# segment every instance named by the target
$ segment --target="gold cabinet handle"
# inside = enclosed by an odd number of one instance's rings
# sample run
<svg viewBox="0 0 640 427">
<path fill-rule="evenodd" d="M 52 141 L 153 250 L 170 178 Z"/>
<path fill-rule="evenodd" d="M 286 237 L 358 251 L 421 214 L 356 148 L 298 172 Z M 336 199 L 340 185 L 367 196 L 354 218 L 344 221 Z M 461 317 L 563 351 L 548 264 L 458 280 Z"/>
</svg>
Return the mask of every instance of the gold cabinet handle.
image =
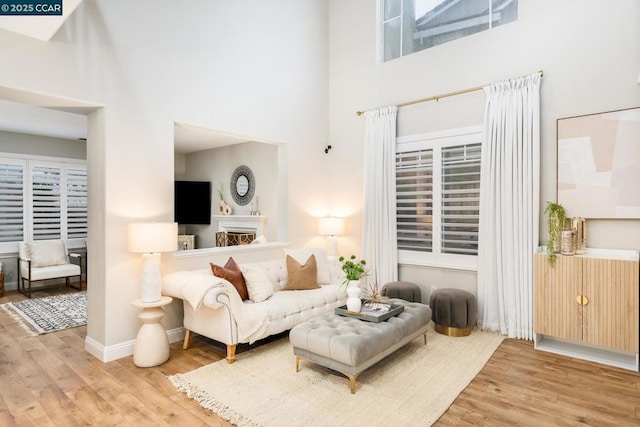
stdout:
<svg viewBox="0 0 640 427">
<path fill-rule="evenodd" d="M 583 295 L 578 295 L 576 298 L 576 302 L 578 305 L 585 306 L 589 304 L 589 298 Z"/>
</svg>

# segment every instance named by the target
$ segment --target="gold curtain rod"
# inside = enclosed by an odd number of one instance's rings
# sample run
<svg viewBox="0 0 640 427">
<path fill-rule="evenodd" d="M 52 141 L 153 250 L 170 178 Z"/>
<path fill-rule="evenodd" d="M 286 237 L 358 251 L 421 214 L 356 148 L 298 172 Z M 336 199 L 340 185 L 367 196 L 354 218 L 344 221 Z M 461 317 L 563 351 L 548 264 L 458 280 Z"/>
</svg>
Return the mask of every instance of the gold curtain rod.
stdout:
<svg viewBox="0 0 640 427">
<path fill-rule="evenodd" d="M 399 108 L 416 104 L 431 101 L 437 101 L 440 99 L 458 95 L 472 92 L 476 91 L 483 90 L 484 86 L 479 86 L 461 90 L 447 93 L 429 97 L 397 104 L 398 109 Z M 358 111 L 355 113 L 359 116 L 364 115 L 364 111 Z M 537 72 L 543 78 L 543 69 Z"/>
</svg>

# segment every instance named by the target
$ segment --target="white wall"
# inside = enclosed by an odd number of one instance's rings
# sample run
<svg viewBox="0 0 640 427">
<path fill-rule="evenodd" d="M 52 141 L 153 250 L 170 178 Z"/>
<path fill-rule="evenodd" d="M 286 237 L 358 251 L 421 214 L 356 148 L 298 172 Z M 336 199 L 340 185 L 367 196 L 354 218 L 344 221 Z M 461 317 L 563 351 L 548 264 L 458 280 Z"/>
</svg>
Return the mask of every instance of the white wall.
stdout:
<svg viewBox="0 0 640 427">
<path fill-rule="evenodd" d="M 361 163 L 349 163 L 349 159 L 361 156 L 364 131 L 364 119 L 355 115 L 356 111 L 403 102 L 482 85 L 544 70 L 541 92 L 542 117 L 541 203 L 556 199 L 556 145 L 555 124 L 557 118 L 640 106 L 640 92 L 637 77 L 640 70 L 640 2 L 624 0 L 610 4 L 596 0 L 578 1 L 520 0 L 518 21 L 382 64 L 375 64 L 376 53 L 375 2 L 367 0 L 330 0 L 330 140 L 335 148 L 331 153 L 338 160 L 330 166 L 336 202 L 348 206 L 360 206 Z M 485 98 L 481 91 L 469 94 L 399 109 L 398 134 L 406 135 L 482 123 Z M 592 247 L 640 249 L 640 220 L 588 220 L 588 245 Z M 417 282 L 427 291 L 431 285 L 476 290 L 475 274 L 404 266 L 399 277 Z M 350 239 L 360 241 L 361 211 L 353 217 Z M 541 242 L 546 242 L 546 225 L 541 214 Z"/>
<path fill-rule="evenodd" d="M 86 160 L 86 142 L 72 140 L 19 133 L 14 132 L 0 131 L 0 153 L 9 153 L 40 156 L 67 158 Z"/>
<path fill-rule="evenodd" d="M 247 142 L 188 154 L 185 157 L 185 167 L 181 174 L 176 173 L 176 180 L 205 181 L 211 182 L 212 194 L 212 215 L 216 215 L 219 200 L 218 189 L 222 186 L 225 202 L 231 206 L 235 215 L 250 215 L 253 207 L 257 205 L 262 215 L 267 217 L 264 234 L 268 241 L 278 241 L 278 220 L 280 213 L 278 202 L 278 145 L 255 142 Z M 230 192 L 230 182 L 233 171 L 240 165 L 250 167 L 255 179 L 255 192 L 252 201 L 244 206 L 239 206 L 233 199 Z M 197 235 L 196 242 L 197 248 L 204 248 L 215 247 L 215 233 L 218 229 L 218 223 L 213 219 L 211 225 L 189 225 L 181 226 L 181 233 Z"/>
<path fill-rule="evenodd" d="M 89 301 L 88 340 L 93 343 L 92 351 L 107 353 L 110 349 L 135 338 L 140 323 L 130 301 L 140 296 L 141 257 L 126 250 L 126 225 L 136 220 L 173 220 L 173 141 L 175 120 L 288 143 L 284 176 L 315 176 L 320 170 L 321 148 L 326 143 L 328 115 L 328 45 L 326 1 L 314 0 L 302 2 L 291 0 L 230 2 L 153 0 L 85 0 L 50 42 L 41 42 L 0 30 L 3 64 L 0 68 L 0 86 L 88 101 L 105 107 L 89 115 L 87 151 L 89 175 Z M 303 179 L 290 180 L 289 191 L 303 194 L 301 205 L 289 208 L 291 241 L 302 243 L 305 239 L 305 224 L 311 215 L 304 207 L 316 199 Z M 167 328 L 179 327 L 179 321 L 169 316 L 165 322 Z"/>
</svg>

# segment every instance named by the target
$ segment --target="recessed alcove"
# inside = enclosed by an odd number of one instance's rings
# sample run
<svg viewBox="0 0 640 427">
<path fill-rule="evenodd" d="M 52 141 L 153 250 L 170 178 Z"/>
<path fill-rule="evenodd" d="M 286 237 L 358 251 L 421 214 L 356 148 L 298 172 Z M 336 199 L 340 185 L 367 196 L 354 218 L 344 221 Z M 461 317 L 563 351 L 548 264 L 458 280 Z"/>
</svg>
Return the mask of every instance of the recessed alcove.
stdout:
<svg viewBox="0 0 640 427">
<path fill-rule="evenodd" d="M 268 242 L 283 242 L 286 238 L 286 205 L 280 202 L 285 196 L 287 185 L 285 175 L 280 173 L 280 168 L 287 167 L 282 164 L 286 156 L 286 144 L 253 137 L 238 135 L 226 131 L 211 129 L 183 122 L 175 122 L 174 129 L 175 153 L 175 179 L 183 181 L 206 181 L 211 183 L 211 211 L 212 215 L 210 224 L 179 224 L 179 234 L 195 235 L 195 250 L 216 248 L 215 233 L 221 230 L 220 220 L 226 224 L 235 223 L 234 232 L 246 228 L 249 222 L 243 219 L 254 217 L 258 224 L 250 228 L 257 228 L 256 236 L 264 236 Z M 235 202 L 231 194 L 231 181 L 234 170 L 240 166 L 246 166 L 251 170 L 255 179 L 254 197 L 247 204 L 242 206 Z M 232 215 L 216 215 L 221 194 L 225 202 L 231 207 Z M 252 215 L 258 210 L 262 215 Z"/>
</svg>

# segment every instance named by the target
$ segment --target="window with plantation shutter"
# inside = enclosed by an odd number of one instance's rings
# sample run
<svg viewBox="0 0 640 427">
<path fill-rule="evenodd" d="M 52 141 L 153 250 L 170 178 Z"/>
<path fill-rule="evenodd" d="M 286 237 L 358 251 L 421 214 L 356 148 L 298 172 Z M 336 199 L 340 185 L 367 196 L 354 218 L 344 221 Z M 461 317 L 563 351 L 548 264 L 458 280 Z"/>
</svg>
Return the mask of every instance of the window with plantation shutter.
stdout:
<svg viewBox="0 0 640 427">
<path fill-rule="evenodd" d="M 429 265 L 454 268 L 474 269 L 477 262 L 478 240 L 481 143 L 481 127 L 477 126 L 428 134 L 397 138 L 396 159 L 396 190 L 397 240 L 400 264 Z"/>
<path fill-rule="evenodd" d="M 25 170 L 26 162 L 21 160 L 4 159 L 0 159 L 0 242 L 15 242 L 24 240 L 25 218 L 24 204 L 25 198 Z"/>
<path fill-rule="evenodd" d="M 64 239 L 70 247 L 84 247 L 87 234 L 87 175 L 86 166 L 76 162 L 48 161 L 31 158 L 19 158 L 7 153 L 7 157 L 0 157 L 0 252 L 17 252 L 17 243 L 22 241 L 54 239 Z"/>
</svg>

